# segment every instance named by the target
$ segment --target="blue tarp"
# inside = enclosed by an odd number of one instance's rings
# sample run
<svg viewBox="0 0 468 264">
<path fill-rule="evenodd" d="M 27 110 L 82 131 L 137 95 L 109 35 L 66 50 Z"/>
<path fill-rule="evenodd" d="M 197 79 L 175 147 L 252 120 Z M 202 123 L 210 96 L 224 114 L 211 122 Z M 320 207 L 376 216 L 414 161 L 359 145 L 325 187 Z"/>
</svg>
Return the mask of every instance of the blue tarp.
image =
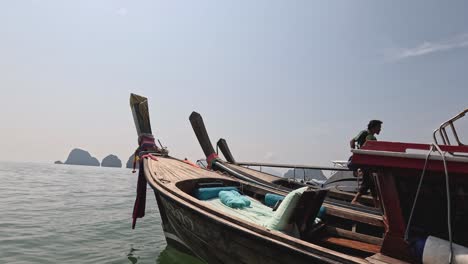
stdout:
<svg viewBox="0 0 468 264">
<path fill-rule="evenodd" d="M 267 193 L 265 196 L 265 205 L 272 207 L 279 201 L 284 199 L 284 196 L 276 194 L 271 193 Z"/>
<path fill-rule="evenodd" d="M 219 193 L 219 197 L 222 203 L 232 208 L 242 208 L 250 206 L 251 202 L 250 201 L 247 197 L 242 195 L 238 192 L 235 190 L 232 190 L 228 191 L 220 191 Z"/>
<path fill-rule="evenodd" d="M 204 188 L 199 188 L 195 190 L 194 196 L 200 200 L 207 200 L 218 197 L 220 191 L 224 191 L 237 190 L 237 188 L 235 187 L 208 187 Z"/>
</svg>

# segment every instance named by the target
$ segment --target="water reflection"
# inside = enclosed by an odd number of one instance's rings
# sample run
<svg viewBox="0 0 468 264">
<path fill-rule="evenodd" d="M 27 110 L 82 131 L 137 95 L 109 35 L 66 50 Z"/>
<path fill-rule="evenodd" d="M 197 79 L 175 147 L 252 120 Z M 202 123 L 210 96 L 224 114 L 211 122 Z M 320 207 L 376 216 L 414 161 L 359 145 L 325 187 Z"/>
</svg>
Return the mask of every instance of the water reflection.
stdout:
<svg viewBox="0 0 468 264">
<path fill-rule="evenodd" d="M 131 251 L 127 254 L 128 259 L 132 264 L 136 264 L 138 262 L 139 256 L 135 255 L 134 252 L 139 250 L 133 248 L 133 247 L 129 250 Z"/>
<path fill-rule="evenodd" d="M 199 259 L 190 255 L 180 251 L 175 248 L 168 245 L 159 255 L 156 260 L 156 264 L 207 264 Z M 145 262 L 145 260 L 140 258 L 137 251 L 140 251 L 132 247 L 127 255 L 127 257 L 131 264 L 133 264 Z"/>
<path fill-rule="evenodd" d="M 206 263 L 197 258 L 182 252 L 168 245 L 165 249 L 161 252 L 156 261 L 156 263 L 161 264 L 204 264 Z"/>
</svg>

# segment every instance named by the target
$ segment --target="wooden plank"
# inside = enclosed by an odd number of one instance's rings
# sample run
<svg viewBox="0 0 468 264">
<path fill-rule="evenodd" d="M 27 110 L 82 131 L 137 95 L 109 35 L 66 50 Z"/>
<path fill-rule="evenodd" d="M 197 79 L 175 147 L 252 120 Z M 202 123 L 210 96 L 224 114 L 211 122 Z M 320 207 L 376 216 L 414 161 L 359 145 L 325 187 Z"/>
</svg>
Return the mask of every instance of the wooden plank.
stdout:
<svg viewBox="0 0 468 264">
<path fill-rule="evenodd" d="M 327 227 L 327 232 L 330 234 L 337 236 L 355 240 L 363 242 L 377 245 L 381 246 L 383 239 L 378 237 L 363 234 L 343 229 L 330 226 Z"/>
<path fill-rule="evenodd" d="M 354 198 L 355 194 L 355 193 L 346 192 L 338 190 L 335 186 L 334 188 L 330 189 L 329 195 L 328 196 L 332 198 L 335 198 L 347 201 L 351 201 Z M 361 195 L 359 202 L 366 204 L 373 205 L 374 203 L 372 196 L 367 195 L 363 195 L 362 197 Z"/>
<path fill-rule="evenodd" d="M 382 216 L 375 215 L 362 212 L 354 210 L 333 205 L 324 203 L 323 205 L 326 209 L 326 213 L 330 215 L 346 219 L 371 225 L 380 227 L 384 227 Z"/>
<path fill-rule="evenodd" d="M 375 254 L 365 259 L 368 261 L 373 264 L 409 264 L 409 263 L 384 255 L 380 253 Z"/>
<path fill-rule="evenodd" d="M 380 252 L 380 246 L 362 242 L 343 238 L 331 237 L 327 237 L 323 239 L 322 240 L 322 241 L 328 243 L 353 249 L 371 253 L 376 253 Z"/>
<path fill-rule="evenodd" d="M 400 194 L 397 188 L 397 180 L 395 175 L 398 171 L 394 174 L 392 170 L 387 170 L 386 168 L 385 172 L 378 173 L 376 185 L 379 189 L 381 196 L 383 207 L 385 209 L 386 221 L 388 225 L 388 229 L 384 237 L 384 241 L 382 245 L 382 253 L 390 256 L 407 259 L 411 257 L 411 253 L 407 242 L 404 238 L 406 227 L 406 222 L 403 215 L 403 211 L 400 205 Z M 419 174 L 418 172 L 413 174 Z"/>
<path fill-rule="evenodd" d="M 152 177 L 157 180 L 163 180 L 167 182 L 175 182 L 183 180 L 205 178 L 223 178 L 228 179 L 228 178 L 217 173 L 210 171 L 200 169 L 175 159 L 161 157 L 157 157 L 158 161 L 152 162 L 150 163 L 151 169 L 154 173 Z"/>
</svg>

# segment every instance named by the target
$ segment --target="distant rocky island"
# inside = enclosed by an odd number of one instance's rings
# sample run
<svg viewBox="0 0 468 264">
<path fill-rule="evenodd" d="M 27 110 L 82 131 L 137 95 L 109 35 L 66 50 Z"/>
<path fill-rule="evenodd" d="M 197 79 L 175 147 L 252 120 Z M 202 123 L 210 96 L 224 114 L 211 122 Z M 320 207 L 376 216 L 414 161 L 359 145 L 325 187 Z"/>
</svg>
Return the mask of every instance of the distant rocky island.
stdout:
<svg viewBox="0 0 468 264">
<path fill-rule="evenodd" d="M 311 169 L 296 169 L 294 173 L 294 169 L 290 169 L 285 173 L 283 177 L 290 178 L 302 179 L 306 178 L 306 181 L 314 179 L 317 180 L 327 180 L 327 179 L 321 170 Z"/>
<path fill-rule="evenodd" d="M 101 162 L 96 158 L 91 155 L 88 151 L 78 148 L 74 148 L 69 154 L 65 162 L 58 160 L 53 163 L 56 164 L 80 165 L 91 166 L 96 166 L 109 167 L 122 168 L 122 161 L 115 155 L 111 154 L 105 157 Z M 127 168 L 133 168 L 133 153 L 129 159 L 126 165 Z M 138 168 L 138 163 L 137 166 Z"/>
<path fill-rule="evenodd" d="M 94 157 L 91 156 L 89 152 L 81 149 L 76 148 L 72 150 L 68 156 L 67 160 L 63 164 L 76 165 L 97 166 L 100 166 L 100 162 Z"/>
<path fill-rule="evenodd" d="M 111 154 L 111 155 L 106 156 L 102 161 L 101 166 L 104 167 L 116 167 L 120 168 L 122 167 L 122 163 L 120 159 L 116 156 Z"/>
<path fill-rule="evenodd" d="M 126 164 L 126 168 L 131 168 L 131 169 L 133 168 L 134 154 L 132 154 L 129 158 Z M 140 168 L 139 167 L 139 162 L 137 162 L 136 165 L 136 169 Z"/>
</svg>

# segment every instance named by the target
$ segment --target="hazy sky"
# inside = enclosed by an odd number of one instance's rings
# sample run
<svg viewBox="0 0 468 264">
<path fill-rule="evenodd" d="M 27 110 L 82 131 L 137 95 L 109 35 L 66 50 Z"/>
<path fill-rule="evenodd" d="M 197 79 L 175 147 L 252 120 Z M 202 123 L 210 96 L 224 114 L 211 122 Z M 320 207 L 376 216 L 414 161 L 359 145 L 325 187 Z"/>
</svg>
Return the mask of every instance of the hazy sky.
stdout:
<svg viewBox="0 0 468 264">
<path fill-rule="evenodd" d="M 110 153 L 117 154 L 124 163 L 136 147 L 136 134 L 128 102 L 130 91 L 149 97 L 153 131 L 177 158 L 199 159 L 204 156 L 188 120 L 190 113 L 195 110 L 202 114 L 213 144 L 222 136 L 227 140 L 237 160 L 284 162 L 331 165 L 330 161 L 347 159 L 349 155 L 349 140 L 368 124 L 369 119 L 380 119 L 385 122 L 378 140 L 430 142 L 433 130 L 442 122 L 468 107 L 468 2 L 464 1 L 272 1 L 112 1 L 14 0 L 0 3 L 0 160 L 50 162 L 65 159 L 72 148 L 79 147 L 87 150 L 100 160 Z M 466 128 L 460 137 L 468 138 Z"/>
</svg>

